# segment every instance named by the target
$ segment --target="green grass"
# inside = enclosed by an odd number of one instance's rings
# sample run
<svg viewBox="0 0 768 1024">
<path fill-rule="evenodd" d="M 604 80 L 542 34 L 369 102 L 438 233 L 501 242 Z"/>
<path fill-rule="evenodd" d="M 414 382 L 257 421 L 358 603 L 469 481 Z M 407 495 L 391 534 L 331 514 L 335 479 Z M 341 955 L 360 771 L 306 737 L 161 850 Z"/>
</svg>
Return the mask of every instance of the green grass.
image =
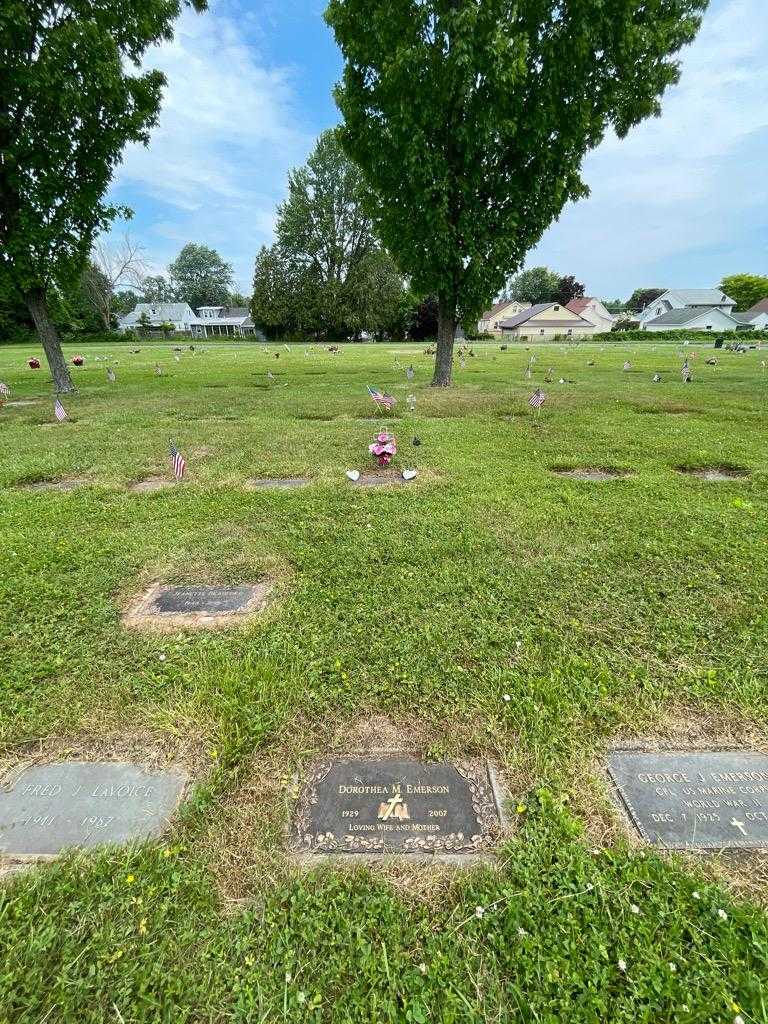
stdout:
<svg viewBox="0 0 768 1024">
<path fill-rule="evenodd" d="M 106 1021 L 561 1022 L 768 1022 L 766 916 L 689 863 L 641 852 L 623 843 L 598 762 L 615 737 L 685 733 L 766 741 L 768 439 L 764 353 L 720 354 L 717 368 L 694 361 L 694 384 L 683 385 L 675 346 L 539 348 L 532 381 L 522 379 L 528 353 L 478 345 L 452 391 L 429 390 L 431 360 L 416 346 L 345 347 L 339 355 L 245 345 L 214 347 L 173 360 L 170 343 L 88 347 L 67 424 L 55 425 L 47 372 L 27 370 L 28 347 L 0 347 L 0 375 L 18 399 L 39 398 L 39 404 L 0 410 L 0 735 L 9 752 L 46 736 L 117 746 L 124 734 L 187 751 L 203 780 L 167 842 L 63 861 L 20 876 L 0 889 L 0 1022 Z M 327 867 L 303 874 L 286 862 L 283 837 L 295 777 L 309 761 L 376 716 L 385 716 L 431 755 L 483 754 L 494 759 L 513 797 L 526 802 L 496 867 L 462 871 L 397 865 L 369 871 Z M 163 636 L 123 631 L 118 614 L 127 600 L 152 581 L 236 582 L 274 578 L 278 597 L 264 617 L 233 631 Z M 391 391 L 400 400 L 388 422 L 401 442 L 397 465 L 420 469 L 415 485 L 366 491 L 350 487 L 343 470 L 364 466 L 376 421 L 365 383 Z M 150 496 L 127 492 L 130 482 L 166 470 L 169 436 L 189 458 L 186 483 Z M 619 467 L 631 475 L 603 485 L 553 477 L 553 466 Z M 714 485 L 676 472 L 674 466 L 746 466 L 749 479 Z M 246 491 L 248 477 L 307 475 L 313 486 L 289 492 Z M 85 476 L 89 485 L 71 493 L 27 491 L 27 481 Z M 538 424 L 525 401 L 551 364 L 556 376 Z M 750 865 L 742 873 L 754 897 L 766 897 Z M 94 354 L 118 359 L 114 386 Z M 419 401 L 413 418 L 403 400 L 411 390 Z"/>
</svg>

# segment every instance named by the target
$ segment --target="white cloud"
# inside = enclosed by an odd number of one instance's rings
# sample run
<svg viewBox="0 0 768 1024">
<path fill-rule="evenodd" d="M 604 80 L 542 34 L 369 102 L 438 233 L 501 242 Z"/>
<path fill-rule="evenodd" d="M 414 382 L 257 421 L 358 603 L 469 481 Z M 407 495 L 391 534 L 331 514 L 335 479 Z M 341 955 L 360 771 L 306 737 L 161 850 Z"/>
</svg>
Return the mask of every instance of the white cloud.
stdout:
<svg viewBox="0 0 768 1024">
<path fill-rule="evenodd" d="M 637 285 L 704 286 L 715 284 L 722 275 L 738 270 L 768 271 L 768 256 L 764 244 L 768 195 L 768 64 L 768 20 L 765 16 L 765 0 L 725 0 L 709 9 L 697 40 L 682 55 L 682 81 L 665 95 L 662 117 L 644 122 L 623 141 L 611 135 L 584 163 L 584 176 L 592 191 L 591 198 L 565 211 L 560 222 L 548 231 L 527 264 L 546 262 L 585 281 L 589 290 L 605 296 L 627 296 Z M 763 225 L 763 246 L 757 242 Z"/>
<path fill-rule="evenodd" d="M 240 23 L 213 9 L 201 16 L 186 10 L 177 23 L 174 39 L 148 53 L 144 66 L 163 70 L 167 78 L 159 124 L 153 131 L 149 147 L 129 146 L 114 185 L 114 197 L 138 208 L 131 232 L 140 236 L 154 262 L 167 262 L 187 240 L 202 241 L 219 249 L 226 259 L 233 261 L 241 286 L 248 287 L 255 252 L 273 234 L 275 205 L 284 192 L 287 168 L 304 160 L 313 137 L 298 128 L 290 69 L 267 66 L 242 33 Z"/>
</svg>

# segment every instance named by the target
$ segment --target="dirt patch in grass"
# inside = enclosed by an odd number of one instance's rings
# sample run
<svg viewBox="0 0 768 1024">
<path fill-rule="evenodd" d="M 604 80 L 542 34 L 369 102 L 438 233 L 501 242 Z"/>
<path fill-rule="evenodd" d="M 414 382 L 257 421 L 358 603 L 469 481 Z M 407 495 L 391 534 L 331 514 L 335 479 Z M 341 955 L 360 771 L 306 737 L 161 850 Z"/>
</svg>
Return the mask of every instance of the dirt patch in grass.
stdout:
<svg viewBox="0 0 768 1024">
<path fill-rule="evenodd" d="M 174 632 L 180 629 L 219 629 L 241 624 L 265 609 L 273 588 L 273 582 L 267 580 L 254 584 L 239 584 L 251 593 L 237 608 L 217 610 L 173 610 L 161 607 L 162 603 L 170 598 L 176 588 L 158 583 L 154 585 L 128 605 L 122 616 L 122 624 L 129 628 L 150 630 L 162 632 Z M 207 584 L 193 589 L 210 589 Z"/>
<path fill-rule="evenodd" d="M 205 742 L 203 736 L 193 734 L 186 728 L 173 733 L 163 731 L 117 732 L 100 735 L 86 731 L 68 736 L 47 736 L 16 745 L 5 745 L 0 751 L 0 782 L 6 786 L 28 768 L 60 761 L 109 762 L 130 762 L 149 772 L 159 772 L 175 766 L 184 768 L 192 778 L 200 778 L 211 761 L 205 755 Z"/>
<path fill-rule="evenodd" d="M 619 479 L 628 478 L 630 471 L 613 467 L 576 467 L 572 468 L 560 466 L 554 466 L 549 469 L 556 476 L 569 479 L 593 482 L 604 482 Z"/>
<path fill-rule="evenodd" d="M 678 465 L 674 467 L 676 472 L 710 482 L 725 482 L 748 479 L 751 474 L 748 468 L 727 464 L 707 465 L 709 466 Z"/>
<path fill-rule="evenodd" d="M 71 478 L 49 479 L 32 481 L 19 485 L 20 489 L 27 491 L 50 491 L 69 492 L 87 486 L 89 482 L 87 479 L 80 477 L 69 477 Z"/>
</svg>

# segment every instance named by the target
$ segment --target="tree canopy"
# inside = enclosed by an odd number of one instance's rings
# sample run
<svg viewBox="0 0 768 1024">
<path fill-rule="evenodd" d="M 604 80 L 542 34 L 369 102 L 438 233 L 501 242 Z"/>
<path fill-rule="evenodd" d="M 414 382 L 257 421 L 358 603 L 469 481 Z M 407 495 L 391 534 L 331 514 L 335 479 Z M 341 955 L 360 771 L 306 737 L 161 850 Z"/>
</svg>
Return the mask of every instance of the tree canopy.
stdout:
<svg viewBox="0 0 768 1024">
<path fill-rule="evenodd" d="M 4 0 L 0 17 L 0 49 L 3 65 L 0 94 L 0 277 L 23 296 L 37 327 L 58 391 L 72 390 L 56 329 L 48 312 L 46 298 L 50 284 L 73 285 L 85 266 L 95 237 L 121 210 L 103 199 L 126 142 L 146 142 L 157 119 L 165 77 L 159 70 L 139 71 L 147 47 L 171 37 L 173 22 L 180 12 L 182 0 L 101 0 L 97 3 L 75 3 L 56 0 Z M 205 9 L 206 0 L 187 0 L 197 10 Z"/>
<path fill-rule="evenodd" d="M 768 276 L 748 274 L 737 274 L 724 277 L 719 286 L 727 295 L 735 301 L 737 310 L 746 311 L 763 299 L 768 298 Z"/>
<path fill-rule="evenodd" d="M 659 95 L 680 76 L 674 54 L 694 37 L 708 0 L 613 0 L 612 4 L 547 0 L 398 0 L 330 0 L 325 15 L 346 60 L 336 97 L 344 119 L 341 141 L 361 168 L 371 192 L 370 209 L 377 233 L 418 292 L 439 296 L 440 322 L 434 384 L 450 383 L 456 320 L 474 321 L 565 205 L 588 194 L 579 172 L 582 159 L 612 129 L 622 138 L 634 124 L 660 111 Z"/>
<path fill-rule="evenodd" d="M 169 266 L 170 287 L 175 300 L 185 302 L 194 310 L 201 306 L 227 305 L 233 282 L 232 266 L 224 261 L 217 251 L 205 245 L 190 242 L 184 246 L 176 259 Z"/>
<path fill-rule="evenodd" d="M 634 291 L 626 303 L 626 309 L 633 312 L 639 312 L 664 293 L 668 289 L 660 288 L 639 288 Z"/>
<path fill-rule="evenodd" d="M 305 166 L 289 172 L 288 197 L 278 208 L 275 245 L 262 248 L 256 260 L 252 305 L 254 320 L 270 332 L 302 331 L 353 336 L 363 331 L 390 332 L 405 318 L 402 308 L 403 284 L 398 270 L 373 233 L 371 220 L 364 207 L 364 183 L 359 169 L 345 156 L 334 130 L 323 132 Z"/>
</svg>

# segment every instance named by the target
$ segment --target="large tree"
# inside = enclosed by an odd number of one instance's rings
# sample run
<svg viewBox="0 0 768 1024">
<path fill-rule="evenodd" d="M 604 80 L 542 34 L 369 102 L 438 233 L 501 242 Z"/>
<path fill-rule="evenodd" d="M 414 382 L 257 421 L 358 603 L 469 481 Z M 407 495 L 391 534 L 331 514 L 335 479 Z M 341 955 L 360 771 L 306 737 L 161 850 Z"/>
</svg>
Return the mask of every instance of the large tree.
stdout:
<svg viewBox="0 0 768 1024">
<path fill-rule="evenodd" d="M 48 309 L 47 297 L 52 286 L 72 286 L 85 267 L 95 237 L 121 210 L 103 200 L 126 142 L 146 142 L 159 112 L 164 77 L 160 71 L 137 71 L 148 46 L 171 37 L 173 22 L 180 12 L 183 0 L 3 0 L 0 10 L 0 53 L 3 67 L 0 76 L 0 276 L 21 294 L 35 323 L 58 391 L 73 390 L 61 349 L 59 335 Z M 199 11 L 205 8 L 207 0 L 186 0 Z"/>
<path fill-rule="evenodd" d="M 266 328 L 352 335 L 368 330 L 381 332 L 398 317 L 403 289 L 401 275 L 373 233 L 371 219 L 364 206 L 364 183 L 360 170 L 344 153 L 335 130 L 324 131 L 305 165 L 289 173 L 288 196 L 278 209 L 275 245 L 260 252 L 256 262 L 252 308 L 255 320 Z"/>
<path fill-rule="evenodd" d="M 626 308 L 630 311 L 635 312 L 639 312 L 652 302 L 663 294 L 668 289 L 658 288 L 637 288 L 626 302 Z"/>
<path fill-rule="evenodd" d="M 707 0 L 456 0 L 330 0 L 325 14 L 345 57 L 343 80 L 335 94 L 344 119 L 343 145 L 362 169 L 373 194 L 372 211 L 378 233 L 418 292 L 438 294 L 440 315 L 434 385 L 450 384 L 456 322 L 474 320 L 568 202 L 588 194 L 579 172 L 582 158 L 612 128 L 620 137 L 641 120 L 660 111 L 659 95 L 679 78 L 679 65 L 671 56 L 695 37 Z"/>
<path fill-rule="evenodd" d="M 736 302 L 736 308 L 741 311 L 746 311 L 762 300 L 768 298 L 768 276 L 748 274 L 735 274 L 723 278 L 719 286 L 726 294 Z"/>
<path fill-rule="evenodd" d="M 177 300 L 188 303 L 194 311 L 201 306 L 223 306 L 228 304 L 228 297 L 233 284 L 233 275 L 232 266 L 224 261 L 217 251 L 203 244 L 189 243 L 184 246 L 176 259 L 168 267 L 170 283 Z"/>
<path fill-rule="evenodd" d="M 527 302 L 533 304 L 554 301 L 561 280 L 559 275 L 545 267 L 533 267 L 519 273 L 508 281 L 506 291 L 508 297 L 519 302 Z"/>
</svg>

